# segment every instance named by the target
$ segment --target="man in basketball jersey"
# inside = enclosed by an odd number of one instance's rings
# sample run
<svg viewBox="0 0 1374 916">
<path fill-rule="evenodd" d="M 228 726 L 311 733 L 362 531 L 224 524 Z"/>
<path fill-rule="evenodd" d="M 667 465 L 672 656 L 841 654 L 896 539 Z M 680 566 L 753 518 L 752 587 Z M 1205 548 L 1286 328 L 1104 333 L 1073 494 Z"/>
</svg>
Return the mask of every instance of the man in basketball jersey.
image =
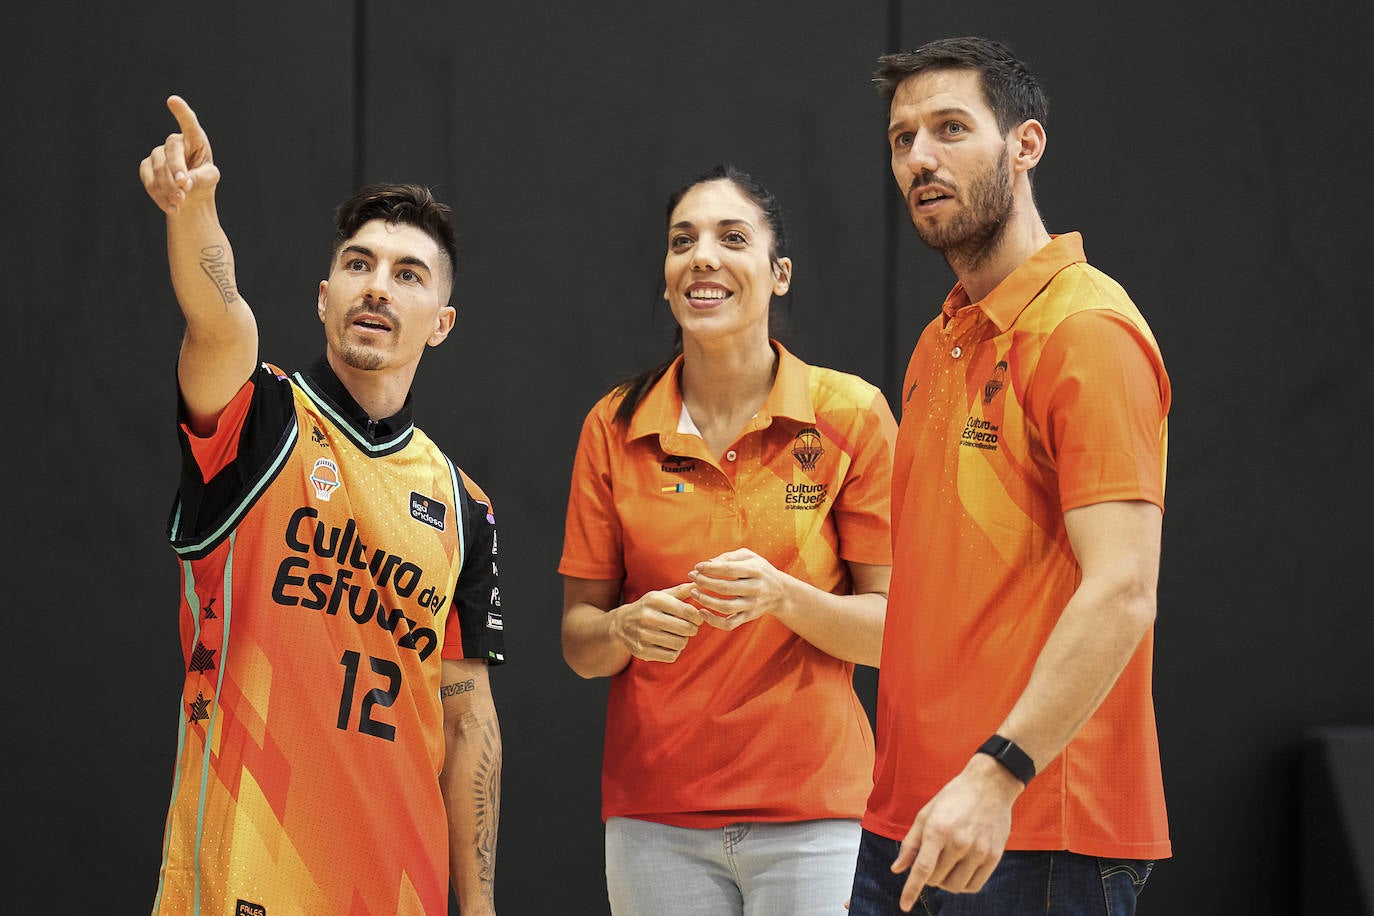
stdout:
<svg viewBox="0 0 1374 916">
<path fill-rule="evenodd" d="M 187 326 L 178 362 L 182 475 L 168 532 L 181 569 L 181 634 L 186 665 L 173 786 L 154 913 L 256 914 L 325 913 L 445 914 L 451 885 L 465 915 L 491 913 L 502 744 L 486 667 L 504 661 L 494 520 L 489 499 L 412 423 L 410 386 L 422 354 L 445 339 L 456 318 L 450 300 L 456 249 L 448 209 L 420 186 L 368 186 L 338 207 L 333 257 L 316 306 L 326 335 L 323 357 L 292 374 L 259 361 L 257 320 L 237 289 L 231 247 L 217 216 L 215 198 L 219 175 L 206 133 L 185 101 L 173 95 L 167 103 L 180 128 L 141 162 L 140 175 L 148 194 L 165 214 L 172 283 Z"/>
</svg>

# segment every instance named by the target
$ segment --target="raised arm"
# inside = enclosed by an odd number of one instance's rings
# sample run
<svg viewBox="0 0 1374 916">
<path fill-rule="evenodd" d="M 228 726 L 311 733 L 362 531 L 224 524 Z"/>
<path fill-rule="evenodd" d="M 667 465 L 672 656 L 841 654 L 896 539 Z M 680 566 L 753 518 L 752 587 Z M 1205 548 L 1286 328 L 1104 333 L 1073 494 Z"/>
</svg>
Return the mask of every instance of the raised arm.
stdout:
<svg viewBox="0 0 1374 916">
<path fill-rule="evenodd" d="M 174 290 L 187 325 L 178 363 L 178 380 L 192 431 L 204 436 L 213 431 L 221 411 L 252 374 L 257 358 L 257 331 L 254 315 L 237 291 L 232 249 L 217 216 L 215 193 L 220 178 L 207 135 L 190 106 L 178 96 L 170 96 L 166 104 L 180 127 L 140 163 L 140 177 L 148 194 L 166 215 L 169 264 Z"/>
<path fill-rule="evenodd" d="M 490 688 L 487 666 L 483 659 L 443 661 L 441 695 L 443 707 L 446 754 L 440 782 L 448 816 L 450 881 L 464 916 L 487 916 L 494 913 L 494 869 L 499 819 L 502 746 L 499 724 Z"/>
</svg>

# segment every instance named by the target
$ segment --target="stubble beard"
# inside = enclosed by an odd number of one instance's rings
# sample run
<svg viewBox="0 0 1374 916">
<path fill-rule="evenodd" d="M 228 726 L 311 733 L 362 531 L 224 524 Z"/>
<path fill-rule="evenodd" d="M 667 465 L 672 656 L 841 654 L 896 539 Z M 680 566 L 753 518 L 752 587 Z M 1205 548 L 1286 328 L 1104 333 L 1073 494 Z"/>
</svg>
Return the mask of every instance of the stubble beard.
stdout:
<svg viewBox="0 0 1374 916">
<path fill-rule="evenodd" d="M 1005 148 L 996 162 L 988 169 L 970 182 L 966 193 L 967 204 L 942 225 L 925 224 L 913 218 L 913 223 L 918 235 L 926 245 L 942 253 L 952 269 L 959 273 L 977 268 L 996 251 L 1008 226 L 1014 202 L 1009 171 L 1009 159 Z"/>
<path fill-rule="evenodd" d="M 388 308 L 356 306 L 349 310 L 337 339 L 337 347 L 339 355 L 344 364 L 352 368 L 364 371 L 373 371 L 383 368 L 386 361 L 386 354 L 382 349 L 376 346 L 351 340 L 349 334 L 355 318 L 366 311 L 380 312 L 391 324 L 394 332 L 398 333 L 400 329 L 398 319 Z"/>
<path fill-rule="evenodd" d="M 373 371 L 381 368 L 384 361 L 381 353 L 372 348 L 355 344 L 345 339 L 341 339 L 339 343 L 339 356 L 345 364 L 352 368 L 365 371 Z"/>
</svg>

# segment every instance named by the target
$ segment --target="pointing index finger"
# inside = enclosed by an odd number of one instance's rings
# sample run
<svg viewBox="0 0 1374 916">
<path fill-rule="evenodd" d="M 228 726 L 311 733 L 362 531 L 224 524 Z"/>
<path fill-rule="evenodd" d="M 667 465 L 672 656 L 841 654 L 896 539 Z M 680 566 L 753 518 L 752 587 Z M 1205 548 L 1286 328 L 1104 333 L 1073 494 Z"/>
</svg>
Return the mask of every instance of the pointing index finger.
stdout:
<svg viewBox="0 0 1374 916">
<path fill-rule="evenodd" d="M 167 100 L 167 107 L 177 121 L 180 128 L 188 143 L 203 142 L 205 138 L 205 132 L 199 123 L 196 115 L 187 102 L 178 95 L 172 95 Z"/>
</svg>

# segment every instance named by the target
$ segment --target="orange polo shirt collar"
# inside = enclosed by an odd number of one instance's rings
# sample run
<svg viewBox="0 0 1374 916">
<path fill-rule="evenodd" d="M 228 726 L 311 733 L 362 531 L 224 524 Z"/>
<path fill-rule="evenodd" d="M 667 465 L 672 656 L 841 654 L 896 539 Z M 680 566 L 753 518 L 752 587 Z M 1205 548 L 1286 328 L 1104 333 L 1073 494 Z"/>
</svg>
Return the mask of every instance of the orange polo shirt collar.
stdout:
<svg viewBox="0 0 1374 916">
<path fill-rule="evenodd" d="M 769 341 L 778 356 L 777 375 L 765 403 L 747 426 L 745 432 L 766 428 L 775 417 L 784 417 L 813 425 L 816 419 L 811 396 L 809 367 L 775 340 Z M 632 440 L 657 434 L 666 442 L 668 437 L 678 434 L 683 405 L 680 382 L 683 357 L 679 356 L 661 378 L 645 396 L 631 421 L 628 438 Z"/>
<path fill-rule="evenodd" d="M 1029 304 L 1061 270 L 1073 264 L 1086 262 L 1081 233 L 1072 232 L 1053 236 L 1051 241 L 1033 254 L 999 284 L 980 302 L 974 303 L 1002 333 L 1011 328 L 1021 313 Z M 952 319 L 960 310 L 971 305 L 963 286 L 960 282 L 950 291 L 942 308 L 947 320 Z"/>
</svg>

